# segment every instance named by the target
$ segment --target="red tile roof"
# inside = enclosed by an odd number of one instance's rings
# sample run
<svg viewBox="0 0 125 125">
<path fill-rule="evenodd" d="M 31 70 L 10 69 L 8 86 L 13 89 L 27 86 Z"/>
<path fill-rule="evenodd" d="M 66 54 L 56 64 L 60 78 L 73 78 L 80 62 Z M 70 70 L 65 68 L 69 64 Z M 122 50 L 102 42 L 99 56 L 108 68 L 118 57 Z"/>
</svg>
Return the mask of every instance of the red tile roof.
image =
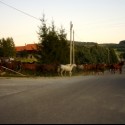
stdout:
<svg viewBox="0 0 125 125">
<path fill-rule="evenodd" d="M 24 51 L 24 50 L 28 51 L 37 50 L 37 44 L 28 44 L 24 46 L 17 46 L 16 49 L 17 52 Z"/>
</svg>

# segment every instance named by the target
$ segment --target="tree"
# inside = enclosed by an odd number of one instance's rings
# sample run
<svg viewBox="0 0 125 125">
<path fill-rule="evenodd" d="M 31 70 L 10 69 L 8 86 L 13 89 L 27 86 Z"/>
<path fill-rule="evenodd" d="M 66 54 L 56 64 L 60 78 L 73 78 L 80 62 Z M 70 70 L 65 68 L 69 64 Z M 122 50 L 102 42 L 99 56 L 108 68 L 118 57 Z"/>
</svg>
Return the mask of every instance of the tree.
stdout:
<svg viewBox="0 0 125 125">
<path fill-rule="evenodd" d="M 123 53 L 123 58 L 125 61 L 125 53 Z"/>
<path fill-rule="evenodd" d="M 3 51 L 2 40 L 0 40 L 0 57 L 3 57 Z"/>
<path fill-rule="evenodd" d="M 0 41 L 0 56 L 5 57 L 14 57 L 16 53 L 15 46 L 14 42 L 12 38 L 8 38 L 6 39 L 2 38 Z"/>
<path fill-rule="evenodd" d="M 125 40 L 122 41 L 121 40 L 119 44 L 121 45 L 125 45 Z"/>
<path fill-rule="evenodd" d="M 69 55 L 70 51 L 69 46 L 67 39 L 67 33 L 66 35 L 65 30 L 62 26 L 58 34 L 58 42 L 59 40 L 58 45 L 58 51 L 57 49 L 58 54 L 57 52 L 59 58 L 58 59 L 61 63 L 65 64 L 69 63 L 69 59 L 70 59 Z"/>
<path fill-rule="evenodd" d="M 41 56 L 40 61 L 43 63 L 49 64 L 54 63 L 61 63 L 65 64 L 68 63 L 69 55 L 69 51 L 68 42 L 67 42 L 65 30 L 62 28 L 59 33 L 59 31 L 57 31 L 53 20 L 51 26 L 52 27 L 47 27 L 45 17 L 43 14 L 43 18 L 41 20 L 42 24 L 39 28 L 39 33 L 38 33 L 40 41 L 39 45 L 38 46 L 39 52 L 40 58 Z"/>
<path fill-rule="evenodd" d="M 109 51 L 110 62 L 111 64 L 119 62 L 118 61 L 118 59 L 114 49 L 110 48 Z"/>
<path fill-rule="evenodd" d="M 94 63 L 95 62 L 95 59 L 93 59 L 91 52 L 89 47 L 83 46 L 76 46 L 76 58 L 75 56 L 76 60 L 76 63 L 79 64 L 87 64 L 85 63 L 89 64 L 87 63 Z M 93 62 L 93 61 L 94 61 L 94 62 Z"/>
<path fill-rule="evenodd" d="M 107 63 L 105 64 L 113 63 L 117 63 L 118 61 L 117 56 L 114 50 L 115 49 L 108 49 L 105 47 L 99 46 L 97 43 L 96 45 L 88 46 L 81 46 L 77 45 L 76 52 L 76 60 L 77 64 L 82 64 L 87 63 L 94 64 L 98 64 Z"/>
</svg>

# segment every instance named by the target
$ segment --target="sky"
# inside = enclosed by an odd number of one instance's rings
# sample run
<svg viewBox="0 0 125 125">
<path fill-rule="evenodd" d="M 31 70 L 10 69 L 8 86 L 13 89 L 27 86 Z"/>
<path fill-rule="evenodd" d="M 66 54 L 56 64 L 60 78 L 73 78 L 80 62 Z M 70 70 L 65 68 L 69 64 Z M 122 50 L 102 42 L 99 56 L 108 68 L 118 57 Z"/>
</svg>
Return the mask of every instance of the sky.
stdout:
<svg viewBox="0 0 125 125">
<path fill-rule="evenodd" d="M 87 42 L 108 43 L 118 43 L 122 40 L 125 40 L 125 0 L 0 0 L 6 4 L 11 6 L 30 15 L 34 16 L 32 17 L 27 15 L 9 7 L 5 5 L 0 2 L 0 39 L 3 38 L 12 37 L 14 40 L 16 46 L 22 46 L 26 44 L 34 43 L 38 43 L 39 41 L 37 32 L 39 31 L 39 26 L 41 26 L 41 23 L 39 19 L 42 18 L 43 13 L 45 14 L 47 22 L 47 25 L 50 26 L 52 21 L 53 20 L 54 20 L 56 28 L 59 29 L 62 25 L 65 29 L 67 34 L 67 39 L 71 38 L 70 37 L 70 22 L 71 20 L 73 24 L 73 28 L 75 32 L 75 41 Z"/>
</svg>

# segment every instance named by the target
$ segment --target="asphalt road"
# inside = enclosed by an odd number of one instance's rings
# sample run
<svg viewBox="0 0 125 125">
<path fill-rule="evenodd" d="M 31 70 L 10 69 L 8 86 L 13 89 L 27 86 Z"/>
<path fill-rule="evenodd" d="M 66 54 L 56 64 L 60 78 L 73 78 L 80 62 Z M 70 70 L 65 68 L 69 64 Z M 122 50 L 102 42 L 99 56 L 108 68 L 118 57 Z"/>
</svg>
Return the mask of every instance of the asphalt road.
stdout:
<svg viewBox="0 0 125 125">
<path fill-rule="evenodd" d="M 17 123 L 20 124 L 26 124 L 39 123 L 44 124 L 48 123 L 52 124 L 61 123 L 66 124 L 64 123 L 70 124 L 68 123 L 81 124 L 79 123 L 86 124 L 84 123 L 101 124 L 103 123 L 108 124 L 120 124 L 125 123 L 125 74 L 119 75 L 120 74 L 113 75 L 109 75 L 83 76 L 60 78 L 35 78 L 37 79 L 31 78 L 0 78 L 0 124 L 6 124 L 4 123 L 13 124 Z"/>
</svg>

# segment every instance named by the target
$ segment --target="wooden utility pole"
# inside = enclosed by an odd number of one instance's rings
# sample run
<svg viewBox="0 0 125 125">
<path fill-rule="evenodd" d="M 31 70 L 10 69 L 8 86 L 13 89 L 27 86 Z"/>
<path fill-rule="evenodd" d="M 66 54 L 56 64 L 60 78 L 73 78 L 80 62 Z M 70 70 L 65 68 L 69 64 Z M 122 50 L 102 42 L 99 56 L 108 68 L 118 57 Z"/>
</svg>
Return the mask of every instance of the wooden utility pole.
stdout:
<svg viewBox="0 0 125 125">
<path fill-rule="evenodd" d="M 72 33 L 73 25 L 71 21 L 70 24 L 70 64 L 72 64 L 72 44 L 73 46 L 72 37 Z"/>
<path fill-rule="evenodd" d="M 75 45 L 74 36 L 74 29 L 73 31 L 73 64 L 75 64 L 75 46 L 74 43 Z"/>
</svg>

